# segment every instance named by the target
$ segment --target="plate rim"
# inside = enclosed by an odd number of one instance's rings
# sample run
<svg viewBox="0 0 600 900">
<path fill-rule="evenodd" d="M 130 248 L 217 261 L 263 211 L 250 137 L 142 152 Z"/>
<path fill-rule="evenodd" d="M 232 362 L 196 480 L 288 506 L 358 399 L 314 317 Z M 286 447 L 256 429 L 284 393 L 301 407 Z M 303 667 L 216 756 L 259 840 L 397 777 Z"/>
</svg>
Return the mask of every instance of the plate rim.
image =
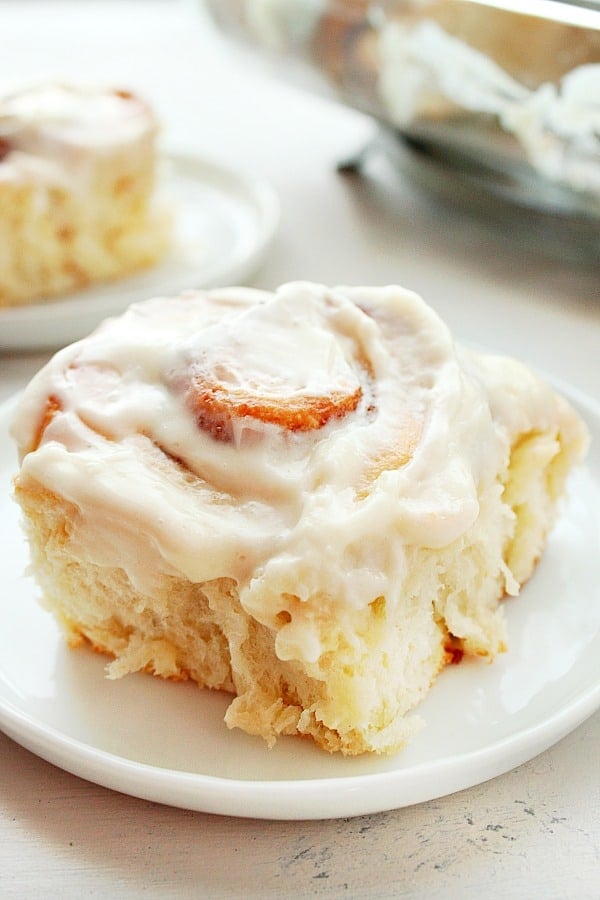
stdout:
<svg viewBox="0 0 600 900">
<path fill-rule="evenodd" d="M 192 811 L 246 818 L 293 821 L 346 818 L 403 808 L 456 793 L 495 778 L 532 759 L 573 731 L 600 708 L 600 679 L 583 684 L 551 714 L 485 746 L 397 769 L 359 774 L 287 779 L 243 779 L 157 766 L 113 753 L 71 736 L 21 710 L 0 693 L 0 730 L 34 754 L 68 772 L 100 786 L 142 799 Z M 594 417 L 596 426 L 600 429 L 600 403 L 592 396 L 560 379 L 549 377 L 550 383 L 583 412 Z M 0 438 L 11 440 L 6 432 L 10 415 L 18 403 L 21 391 L 0 403 Z M 441 778 L 445 781 L 443 787 L 436 782 Z"/>
<path fill-rule="evenodd" d="M 448 796 L 493 779 L 532 759 L 564 738 L 597 711 L 600 705 L 600 683 L 589 687 L 576 700 L 564 705 L 549 718 L 484 747 L 402 769 L 358 775 L 300 779 L 236 779 L 151 765 L 109 752 L 64 734 L 54 727 L 42 724 L 0 697 L 0 730 L 24 748 L 57 767 L 93 784 L 137 798 L 192 811 L 243 818 L 286 821 L 322 820 L 354 817 L 404 808 Z M 450 769 L 450 789 L 424 788 L 422 783 L 447 774 Z M 405 782 L 414 782 L 401 800 L 394 794 Z M 318 801 L 303 802 L 311 789 L 319 791 Z M 384 786 L 388 799 L 384 801 L 373 789 Z M 298 804 L 294 810 L 282 811 L 282 793 L 286 808 L 291 801 Z M 333 796 L 338 806 L 332 811 L 327 805 Z M 533 754 L 529 743 L 536 737 Z M 136 783 L 125 783 L 131 777 Z M 502 750 L 512 751 L 503 756 Z"/>
</svg>

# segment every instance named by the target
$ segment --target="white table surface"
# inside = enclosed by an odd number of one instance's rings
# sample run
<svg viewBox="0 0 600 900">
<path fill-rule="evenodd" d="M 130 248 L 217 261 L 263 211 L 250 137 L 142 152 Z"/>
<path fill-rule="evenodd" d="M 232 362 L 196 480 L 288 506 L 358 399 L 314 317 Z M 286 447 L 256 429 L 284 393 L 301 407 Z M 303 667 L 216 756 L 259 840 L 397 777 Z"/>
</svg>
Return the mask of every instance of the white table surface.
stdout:
<svg viewBox="0 0 600 900">
<path fill-rule="evenodd" d="M 266 288 L 297 277 L 332 283 L 403 283 L 424 295 L 459 336 L 517 356 L 598 397 L 600 393 L 600 281 L 598 269 L 522 246 L 451 208 L 441 206 L 403 179 L 374 166 L 372 178 L 358 183 L 338 176 L 333 165 L 372 134 L 372 125 L 363 117 L 275 81 L 268 71 L 252 67 L 219 39 L 191 3 L 162 0 L 13 1 L 0 5 L 0 56 L 3 77 L 16 81 L 52 77 L 120 82 L 148 95 L 164 124 L 163 143 L 168 148 L 209 156 L 268 177 L 282 201 L 282 224 L 268 259 L 253 283 Z M 78 779 L 37 758 L 0 733 L 0 897 L 395 897 L 522 897 L 591 898 L 600 896 L 600 713 L 551 749 L 510 773 L 461 793 L 407 809 L 350 819 L 315 822 L 270 822 L 203 815 L 130 798 Z M 0 401 L 22 387 L 49 354 L 0 354 Z"/>
</svg>

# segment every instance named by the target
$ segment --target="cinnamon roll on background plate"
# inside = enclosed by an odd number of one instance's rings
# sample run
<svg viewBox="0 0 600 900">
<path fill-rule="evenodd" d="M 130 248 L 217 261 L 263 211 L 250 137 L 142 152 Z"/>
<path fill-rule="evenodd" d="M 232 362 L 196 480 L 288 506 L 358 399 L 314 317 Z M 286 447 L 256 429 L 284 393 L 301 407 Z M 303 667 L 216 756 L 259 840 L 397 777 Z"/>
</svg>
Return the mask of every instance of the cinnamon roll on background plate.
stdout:
<svg viewBox="0 0 600 900">
<path fill-rule="evenodd" d="M 570 468 L 584 455 L 586 428 L 568 404 L 518 362 L 456 347 L 447 328 L 418 296 L 401 288 L 328 287 L 299 281 L 271 293 L 236 287 L 149 300 L 102 324 L 91 336 L 59 352 L 28 386 L 12 425 L 22 461 L 15 485 L 30 542 L 33 565 L 46 603 L 62 623 L 73 645 L 84 641 L 113 657 L 107 672 L 112 679 L 140 670 L 233 693 L 225 722 L 273 743 L 280 734 L 307 735 L 328 751 L 392 753 L 401 747 L 420 723 L 413 711 L 444 666 L 466 655 L 491 658 L 507 647 L 501 598 L 517 594 L 538 561 Z"/>
<path fill-rule="evenodd" d="M 170 215 L 156 200 L 157 166 L 157 122 L 149 105 L 127 90 L 44 84 L 0 97 L 0 307 L 17 307 L 73 291 L 91 284 L 116 279 L 156 264 L 167 252 L 170 242 Z"/>
</svg>

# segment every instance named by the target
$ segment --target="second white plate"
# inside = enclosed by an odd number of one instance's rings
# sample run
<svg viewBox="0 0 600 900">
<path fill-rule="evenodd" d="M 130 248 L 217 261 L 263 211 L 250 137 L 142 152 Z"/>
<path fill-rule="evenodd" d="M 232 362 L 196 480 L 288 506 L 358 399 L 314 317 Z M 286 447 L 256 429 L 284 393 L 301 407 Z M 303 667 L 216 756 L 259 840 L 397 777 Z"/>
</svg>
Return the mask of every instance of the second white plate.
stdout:
<svg viewBox="0 0 600 900">
<path fill-rule="evenodd" d="M 569 494 L 543 560 L 518 599 L 506 601 L 510 650 L 492 665 L 468 661 L 444 671 L 418 711 L 427 724 L 405 750 L 393 757 L 346 759 L 324 753 L 307 741 L 285 737 L 270 751 L 261 740 L 226 728 L 223 717 L 229 698 L 186 684 L 173 684 L 140 673 L 115 682 L 104 679 L 105 659 L 87 650 L 69 651 L 52 617 L 39 606 L 33 580 L 25 574 L 28 555 L 11 492 L 11 477 L 18 463 L 7 433 L 12 404 L 0 408 L 0 573 L 0 729 L 43 758 L 86 779 L 131 795 L 194 810 L 240 816 L 280 819 L 328 818 L 363 814 L 405 806 L 460 790 L 505 772 L 547 748 L 577 726 L 600 705 L 600 408 L 590 399 L 580 398 L 579 406 L 592 430 L 593 444 L 587 467 L 573 474 Z"/>
<path fill-rule="evenodd" d="M 173 210 L 175 234 L 172 251 L 160 265 L 125 279 L 97 285 L 59 299 L 20 307 L 0 309 L 0 350 L 54 348 L 65 345 L 87 334 L 104 318 L 121 312 L 132 302 L 156 296 L 174 294 L 189 288 L 207 288 L 221 285 L 242 283 L 257 270 L 275 234 L 279 219 L 279 204 L 275 192 L 266 182 L 200 158 L 180 155 L 165 156 L 165 173 L 162 188 Z"/>
</svg>

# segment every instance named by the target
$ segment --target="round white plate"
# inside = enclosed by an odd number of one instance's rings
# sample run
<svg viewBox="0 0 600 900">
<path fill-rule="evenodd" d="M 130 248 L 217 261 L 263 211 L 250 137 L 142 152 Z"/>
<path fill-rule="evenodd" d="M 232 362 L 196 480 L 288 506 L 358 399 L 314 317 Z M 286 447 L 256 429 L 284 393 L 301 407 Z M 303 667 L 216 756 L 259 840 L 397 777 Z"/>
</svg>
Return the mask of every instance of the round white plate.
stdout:
<svg viewBox="0 0 600 900">
<path fill-rule="evenodd" d="M 445 670 L 419 710 L 426 724 L 406 749 L 394 757 L 346 759 L 326 754 L 304 739 L 284 738 L 270 751 L 260 739 L 227 729 L 222 720 L 228 698 L 191 685 L 168 683 L 141 673 L 115 682 L 102 678 L 106 660 L 86 649 L 68 650 L 51 616 L 37 604 L 37 590 L 25 571 L 28 551 L 19 529 L 17 508 L 11 497 L 11 476 L 17 465 L 7 431 L 13 402 L 0 408 L 0 560 L 3 584 L 0 601 L 0 728 L 34 753 L 83 778 L 131 795 L 194 810 L 238 816 L 284 819 L 328 818 L 357 815 L 406 806 L 460 790 L 505 772 L 547 748 L 577 726 L 600 705 L 600 406 L 581 396 L 577 404 L 591 427 L 594 441 L 587 466 L 573 474 L 566 503 L 541 564 L 519 598 L 505 602 L 511 649 L 492 665 L 468 661 Z"/>
<path fill-rule="evenodd" d="M 64 346 L 90 332 L 101 320 L 124 310 L 130 303 L 156 296 L 175 294 L 187 288 L 202 288 L 241 283 L 257 270 L 274 236 L 279 220 L 279 203 L 273 189 L 263 181 L 196 157 L 171 155 L 165 157 L 161 191 L 172 210 L 174 221 L 174 243 L 169 256 L 159 265 L 131 277 L 93 286 L 60 299 L 16 308 L 0 309 L 0 349 L 32 349 Z"/>
</svg>

